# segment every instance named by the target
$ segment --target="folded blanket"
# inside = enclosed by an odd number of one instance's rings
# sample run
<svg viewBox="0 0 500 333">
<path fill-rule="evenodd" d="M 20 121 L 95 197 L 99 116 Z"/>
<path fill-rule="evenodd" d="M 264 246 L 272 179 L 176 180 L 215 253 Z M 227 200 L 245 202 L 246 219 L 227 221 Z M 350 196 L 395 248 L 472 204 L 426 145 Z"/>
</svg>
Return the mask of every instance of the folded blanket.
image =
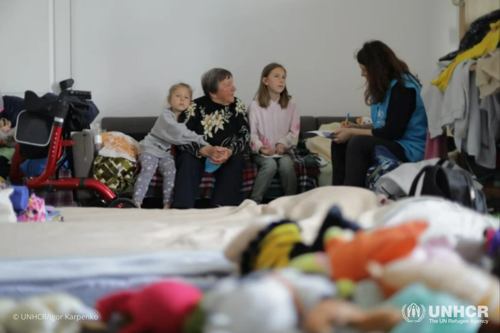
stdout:
<svg viewBox="0 0 500 333">
<path fill-rule="evenodd" d="M 321 136 L 315 136 L 317 137 L 310 138 L 306 140 L 306 146 L 311 152 L 319 155 L 331 162 L 331 144 L 332 140 Z M 332 130 L 330 131 L 336 130 L 340 128 L 341 124 L 337 122 L 333 122 L 335 123 L 321 125 L 319 130 Z"/>
</svg>

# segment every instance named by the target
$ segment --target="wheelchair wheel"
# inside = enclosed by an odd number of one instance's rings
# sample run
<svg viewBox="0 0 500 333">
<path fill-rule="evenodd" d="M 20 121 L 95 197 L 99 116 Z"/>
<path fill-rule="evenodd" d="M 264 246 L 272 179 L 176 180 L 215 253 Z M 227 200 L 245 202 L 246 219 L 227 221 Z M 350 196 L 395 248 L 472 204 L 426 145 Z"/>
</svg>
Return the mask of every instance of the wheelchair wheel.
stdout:
<svg viewBox="0 0 500 333">
<path fill-rule="evenodd" d="M 108 207 L 108 203 L 105 200 L 101 199 L 94 199 L 86 203 L 82 204 L 82 206 L 87 207 L 101 208 L 105 208 Z"/>
<path fill-rule="evenodd" d="M 138 208 L 135 202 L 132 200 L 128 198 L 115 198 L 108 206 L 108 208 Z"/>
</svg>

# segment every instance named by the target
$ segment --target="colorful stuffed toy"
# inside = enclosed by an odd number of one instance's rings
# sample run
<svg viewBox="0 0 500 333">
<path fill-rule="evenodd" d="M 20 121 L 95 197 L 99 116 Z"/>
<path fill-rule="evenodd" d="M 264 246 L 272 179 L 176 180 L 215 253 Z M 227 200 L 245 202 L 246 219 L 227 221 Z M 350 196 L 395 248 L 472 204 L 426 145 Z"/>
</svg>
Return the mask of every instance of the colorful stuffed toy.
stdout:
<svg viewBox="0 0 500 333">
<path fill-rule="evenodd" d="M 108 323 L 115 313 L 125 317 L 128 322 L 118 333 L 148 332 L 153 333 L 162 333 L 166 332 L 177 333 L 183 333 L 185 325 L 190 325 L 191 316 L 196 314 L 196 307 L 201 300 L 203 294 L 199 289 L 189 284 L 179 281 L 171 280 L 154 283 L 138 291 L 127 291 L 114 293 L 99 300 L 96 307 L 101 316 L 104 323 Z"/>
<path fill-rule="evenodd" d="M 481 317 L 471 318 L 466 322 L 461 314 L 456 312 L 449 317 L 443 315 L 438 319 L 445 319 L 446 322 L 435 323 L 430 321 L 429 312 L 429 306 L 442 306 L 454 308 L 456 306 L 466 308 L 473 304 L 443 292 L 434 291 L 421 284 L 412 284 L 403 289 L 377 308 L 391 307 L 399 310 L 399 323 L 389 331 L 392 333 L 476 333 L 483 324 Z M 413 305 L 419 306 L 420 314 L 412 312 L 411 307 Z"/>
<path fill-rule="evenodd" d="M 247 274 L 255 270 L 266 269 L 272 269 L 286 267 L 292 259 L 305 254 L 310 254 L 320 252 L 324 252 L 324 238 L 327 230 L 333 227 L 337 227 L 354 232 L 361 230 L 361 227 L 351 221 L 344 219 L 338 207 L 333 207 L 327 215 L 317 234 L 315 241 L 309 245 L 304 243 L 302 240 L 300 229 L 296 222 L 288 219 L 278 219 L 271 217 L 264 217 L 252 225 L 242 231 L 227 247 L 225 251 L 226 258 L 236 263 L 240 266 L 240 274 Z M 321 254 L 318 258 L 322 258 Z"/>
<path fill-rule="evenodd" d="M 495 323 L 500 323 L 500 283 L 499 279 L 472 265 L 465 263 L 460 264 L 454 263 L 450 263 L 440 260 L 434 260 L 420 261 L 409 258 L 405 258 L 390 263 L 384 266 L 378 263 L 369 263 L 368 269 L 372 277 L 378 282 L 386 297 L 390 297 L 395 292 L 415 283 L 420 283 L 425 284 L 430 290 L 446 292 L 456 297 L 467 301 L 474 305 L 478 305 L 488 306 L 488 319 Z"/>
<path fill-rule="evenodd" d="M 464 324 L 452 322 L 441 324 L 433 324 L 427 320 L 416 323 L 405 321 L 402 313 L 411 317 L 410 311 L 402 311 L 414 303 L 426 307 L 437 304 L 447 306 L 467 306 L 471 304 L 445 293 L 435 292 L 420 284 L 411 285 L 399 292 L 390 299 L 366 310 L 350 302 L 336 299 L 338 290 L 333 282 L 325 276 L 305 274 L 295 269 L 286 268 L 270 271 L 260 271 L 251 273 L 242 277 L 228 277 L 218 282 L 203 295 L 193 286 L 177 282 L 162 282 L 153 284 L 137 292 L 128 292 L 111 295 L 98 302 L 102 319 L 107 320 L 114 311 L 129 316 L 130 324 L 122 328 L 119 332 L 212 333 L 230 332 L 235 333 L 309 333 L 342 332 L 353 329 L 359 333 L 369 332 L 414 333 L 475 333 L 481 325 L 481 320 Z"/>
<path fill-rule="evenodd" d="M 372 231 L 360 231 L 354 235 L 352 240 L 344 239 L 346 233 L 337 228 L 327 235 L 325 249 L 329 259 L 332 280 L 346 279 L 357 282 L 370 277 L 367 267 L 368 262 L 376 262 L 382 264 L 386 264 L 399 258 L 403 258 L 411 254 L 418 245 L 419 237 L 427 229 L 427 224 L 423 222 L 409 222 L 396 227 L 379 229 Z"/>
<path fill-rule="evenodd" d="M 365 117 L 360 117 L 356 119 L 356 123 L 359 125 L 370 124 L 372 123 L 372 120 L 370 116 L 363 116 Z"/>
<path fill-rule="evenodd" d="M 64 218 L 61 210 L 56 210 L 55 207 L 51 206 L 45 206 L 46 210 L 46 221 L 58 221 L 60 222 L 64 221 Z"/>
<path fill-rule="evenodd" d="M 25 211 L 21 212 L 18 216 L 18 222 L 42 222 L 46 221 L 46 217 L 45 200 L 42 198 L 35 196 L 37 195 L 32 194 L 30 198 L 27 206 Z"/>
<path fill-rule="evenodd" d="M 368 278 L 367 263 L 373 261 L 383 264 L 408 256 L 418 245 L 420 236 L 427 228 L 427 224 L 423 222 L 410 222 L 398 226 L 371 231 L 361 230 L 355 223 L 343 219 L 339 209 L 335 206 L 329 213 L 319 231 L 315 241 L 311 245 L 307 245 L 302 242 L 299 226 L 293 221 L 287 220 L 273 222 L 262 228 L 250 242 L 241 255 L 236 255 L 231 251 L 232 243 L 226 250 L 226 255 L 230 260 L 236 258 L 242 275 L 256 270 L 281 268 L 288 266 L 301 269 L 306 272 L 324 273 L 329 275 L 333 280 L 347 280 L 355 282 Z M 236 237 L 238 248 L 242 248 L 244 236 Z M 327 257 L 320 253 L 325 252 Z"/>
<path fill-rule="evenodd" d="M 476 333 L 483 324 L 482 318 L 476 318 L 465 323 L 458 320 L 462 319 L 460 315 L 455 314 L 451 317 L 444 318 L 452 320 L 437 324 L 429 321 L 422 309 L 426 309 L 437 304 L 450 307 L 461 306 L 465 308 L 471 304 L 445 293 L 432 291 L 422 284 L 413 284 L 402 290 L 391 298 L 386 301 L 367 309 L 363 309 L 347 302 L 333 301 L 336 306 L 329 308 L 335 310 L 335 316 L 329 321 L 336 327 L 347 327 L 356 329 L 356 332 L 379 332 L 402 333 Z M 413 316 L 413 312 L 410 309 L 413 304 L 418 305 L 421 311 L 417 316 Z M 329 332 L 326 329 L 320 332 Z M 459 319 L 454 322 L 453 319 Z"/>
<path fill-rule="evenodd" d="M 329 324 L 326 315 L 321 318 L 310 318 L 311 313 L 321 304 L 334 297 L 336 293 L 335 285 L 326 278 L 319 275 L 306 275 L 295 269 L 286 268 L 270 272 L 266 271 L 254 272 L 242 278 L 233 277 L 224 279 L 206 293 L 200 307 L 204 313 L 205 319 L 201 332 L 206 333 L 228 332 L 237 333 L 292 333 L 300 332 L 300 326 L 304 324 L 307 332 L 323 332 L 313 328 Z"/>
</svg>

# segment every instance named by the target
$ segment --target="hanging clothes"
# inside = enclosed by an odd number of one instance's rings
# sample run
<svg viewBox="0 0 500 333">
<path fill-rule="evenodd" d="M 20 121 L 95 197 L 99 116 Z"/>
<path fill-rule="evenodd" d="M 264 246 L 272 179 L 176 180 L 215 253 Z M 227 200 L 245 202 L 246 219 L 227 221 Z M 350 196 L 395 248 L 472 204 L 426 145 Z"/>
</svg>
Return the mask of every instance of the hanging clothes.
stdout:
<svg viewBox="0 0 500 333">
<path fill-rule="evenodd" d="M 465 60 L 470 59 L 476 59 L 495 49 L 498 45 L 500 40 L 500 21 L 498 21 L 491 25 L 491 30 L 480 43 L 476 45 L 472 48 L 457 56 L 454 62 L 437 78 L 430 83 L 436 86 L 442 91 L 446 91 L 449 82 L 456 66 Z"/>
<path fill-rule="evenodd" d="M 480 108 L 481 112 L 481 136 L 480 149 L 479 153 L 476 157 L 476 163 L 486 168 L 495 169 L 497 160 L 497 143 L 500 138 L 500 94 L 494 94 L 488 96 L 481 100 Z"/>
<path fill-rule="evenodd" d="M 469 114 L 467 130 L 467 134 L 465 138 L 460 138 L 454 134 L 455 144 L 459 152 L 465 151 L 469 156 L 474 157 L 476 163 L 481 166 L 486 168 L 493 169 L 496 167 L 496 143 L 500 138 L 500 94 L 493 94 L 488 96 L 481 100 L 479 97 L 479 89 L 475 83 L 475 77 L 476 73 L 471 73 L 469 108 Z"/>
<path fill-rule="evenodd" d="M 490 52 L 482 58 L 478 59 L 477 64 L 477 69 L 476 84 L 479 88 L 480 92 L 480 98 L 482 99 L 492 94 L 499 93 L 500 91 L 500 49 L 498 48 L 491 52 Z"/>
<path fill-rule="evenodd" d="M 490 31 L 490 25 L 500 20 L 500 9 L 487 14 L 482 16 L 471 23 L 466 33 L 460 42 L 459 48 L 458 50 L 448 54 L 440 59 L 438 61 L 452 61 L 456 58 L 458 54 L 470 49 L 481 42 L 484 38 Z"/>
<path fill-rule="evenodd" d="M 452 75 L 448 88 L 444 94 L 440 89 L 433 85 L 429 85 L 424 88 L 422 97 L 427 115 L 429 125 L 428 129 L 431 140 L 443 134 L 443 127 L 459 122 L 463 133 L 458 135 L 462 138 L 466 138 L 466 125 L 464 121 L 468 118 L 469 98 L 470 66 L 476 62 L 470 58 L 458 64 Z M 448 62 L 439 62 L 435 75 L 438 75 L 444 71 L 449 64 Z"/>
<path fill-rule="evenodd" d="M 448 134 L 444 133 L 437 137 L 430 139 L 430 134 L 428 131 L 427 135 L 425 155 L 424 159 L 427 160 L 435 158 L 446 158 L 448 154 L 448 148 L 447 135 Z"/>
</svg>

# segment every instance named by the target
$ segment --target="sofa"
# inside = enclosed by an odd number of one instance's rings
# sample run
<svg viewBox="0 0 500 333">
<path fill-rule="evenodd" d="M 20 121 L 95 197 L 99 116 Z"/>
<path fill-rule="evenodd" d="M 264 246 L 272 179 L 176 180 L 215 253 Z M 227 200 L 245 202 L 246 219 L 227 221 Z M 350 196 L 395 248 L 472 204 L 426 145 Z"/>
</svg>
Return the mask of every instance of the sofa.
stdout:
<svg viewBox="0 0 500 333">
<path fill-rule="evenodd" d="M 151 116 L 145 117 L 104 117 L 101 121 L 101 129 L 108 132 L 115 131 L 128 135 L 138 141 L 141 141 L 149 132 L 155 123 L 158 117 Z M 88 158 L 95 155 L 93 141 L 93 135 L 88 132 L 82 132 L 73 134 L 73 140 L 76 142 L 73 148 L 74 154 L 74 168 L 76 177 L 86 177 L 91 175 L 92 165 L 93 158 Z M 318 130 L 321 125 L 344 121 L 345 117 L 333 117 L 323 116 L 319 117 L 309 116 L 301 116 L 301 130 L 299 140 L 302 140 L 314 137 L 314 134 L 306 133 L 310 131 Z M 320 174 L 318 182 L 320 186 L 331 184 L 331 164 L 326 167 L 320 169 Z M 279 191 L 269 191 L 266 194 L 266 199 L 273 199 L 280 196 Z M 79 190 L 77 196 L 81 199 L 85 199 L 90 197 L 90 192 Z M 275 180 L 279 183 L 279 177 Z"/>
<path fill-rule="evenodd" d="M 146 136 L 153 126 L 158 117 L 104 117 L 101 121 L 101 129 L 108 131 L 117 131 L 128 135 L 139 141 L 140 141 Z M 301 128 L 300 139 L 306 139 L 314 135 L 305 132 L 317 130 L 321 125 L 336 122 L 341 122 L 346 119 L 343 117 L 333 117 L 323 116 L 319 117 L 309 116 L 301 116 Z"/>
</svg>

